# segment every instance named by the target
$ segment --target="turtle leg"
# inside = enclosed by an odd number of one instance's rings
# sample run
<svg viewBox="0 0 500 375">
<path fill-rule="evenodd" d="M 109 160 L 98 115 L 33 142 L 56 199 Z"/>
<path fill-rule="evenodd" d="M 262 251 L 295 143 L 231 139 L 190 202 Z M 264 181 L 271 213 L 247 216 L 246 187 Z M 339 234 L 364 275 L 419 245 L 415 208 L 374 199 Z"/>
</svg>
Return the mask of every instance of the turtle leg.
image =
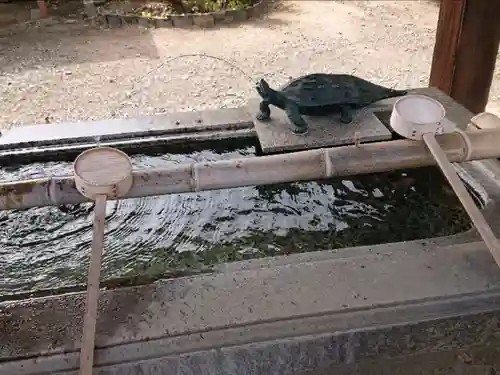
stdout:
<svg viewBox="0 0 500 375">
<path fill-rule="evenodd" d="M 340 112 L 341 114 L 340 118 L 340 122 L 346 124 L 351 123 L 353 119 L 352 109 L 350 106 L 346 105 L 340 108 Z"/>
<path fill-rule="evenodd" d="M 271 113 L 269 104 L 266 101 L 262 101 L 259 106 L 259 111 L 256 116 L 257 120 L 261 121 L 265 121 L 270 120 L 270 115 Z"/>
<path fill-rule="evenodd" d="M 297 135 L 302 135 L 306 134 L 308 130 L 308 126 L 306 122 L 300 113 L 299 108 L 295 103 L 289 102 L 285 108 L 285 112 L 289 120 L 295 127 L 292 132 Z"/>
</svg>

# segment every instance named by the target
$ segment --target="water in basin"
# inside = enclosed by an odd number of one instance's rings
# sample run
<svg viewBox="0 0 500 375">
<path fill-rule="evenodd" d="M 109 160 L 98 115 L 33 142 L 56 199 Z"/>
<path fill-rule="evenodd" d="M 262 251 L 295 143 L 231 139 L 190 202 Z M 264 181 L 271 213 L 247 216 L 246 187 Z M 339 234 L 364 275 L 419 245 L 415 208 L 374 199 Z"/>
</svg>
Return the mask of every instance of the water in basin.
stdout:
<svg viewBox="0 0 500 375">
<path fill-rule="evenodd" d="M 310 251 L 331 249 L 450 235 L 470 229 L 471 224 L 447 183 L 436 168 L 421 168 L 387 173 L 319 181 L 293 183 L 141 198 L 109 202 L 107 207 L 105 251 L 103 257 L 102 277 L 106 280 L 141 275 L 165 276 L 174 271 L 190 269 L 199 270 L 221 262 Z M 88 255 L 92 235 L 93 203 L 71 206 L 35 208 L 24 210 L 0 211 L 0 295 L 85 284 Z M 151 155 L 132 155 L 135 167 L 162 167 L 170 164 L 253 156 L 256 150 L 251 143 L 231 150 L 215 143 L 207 149 L 197 147 L 174 149 Z M 71 174 L 71 161 L 65 162 L 50 162 L 0 168 L 0 181 Z"/>
</svg>

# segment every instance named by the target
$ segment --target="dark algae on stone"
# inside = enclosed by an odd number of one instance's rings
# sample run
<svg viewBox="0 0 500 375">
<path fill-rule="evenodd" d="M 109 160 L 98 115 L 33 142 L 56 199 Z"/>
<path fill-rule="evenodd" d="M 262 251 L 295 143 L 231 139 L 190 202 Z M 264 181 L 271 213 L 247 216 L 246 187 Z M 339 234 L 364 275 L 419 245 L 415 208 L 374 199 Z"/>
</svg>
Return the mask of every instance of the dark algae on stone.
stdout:
<svg viewBox="0 0 500 375">
<path fill-rule="evenodd" d="M 128 285 L 127 280 L 143 281 L 209 271 L 211 266 L 221 263 L 253 258 L 452 235 L 469 229 L 471 224 L 453 193 L 436 168 L 421 168 L 411 170 L 318 181 L 292 183 L 140 198 L 108 202 L 106 220 L 106 238 L 102 269 L 103 283 L 110 285 Z M 32 208 L 27 210 L 0 211 L 0 296 L 43 289 L 65 288 L 85 283 L 88 257 L 92 236 L 93 203 L 86 203 L 73 206 Z M 173 164 L 254 156 L 256 149 L 251 145 L 225 151 L 214 146 L 210 149 L 185 148 L 154 155 L 132 155 L 136 167 L 162 167 Z M 51 175 L 71 174 L 71 162 L 47 162 L 0 169 L 0 180 L 23 179 Z"/>
</svg>

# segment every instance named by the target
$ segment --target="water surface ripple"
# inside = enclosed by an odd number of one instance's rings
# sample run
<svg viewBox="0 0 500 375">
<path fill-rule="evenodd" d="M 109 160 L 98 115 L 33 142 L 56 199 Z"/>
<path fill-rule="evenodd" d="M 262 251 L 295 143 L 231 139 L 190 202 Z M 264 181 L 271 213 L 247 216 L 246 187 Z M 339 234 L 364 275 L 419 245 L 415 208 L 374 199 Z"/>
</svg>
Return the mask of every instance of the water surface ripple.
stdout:
<svg viewBox="0 0 500 375">
<path fill-rule="evenodd" d="M 140 198 L 107 202 L 105 249 L 103 260 L 103 278 L 107 279 L 144 273 L 159 274 L 174 269 L 194 268 L 215 263 L 256 257 L 397 241 L 452 234 L 471 228 L 469 221 L 438 171 L 432 168 L 322 181 L 305 182 Z M 69 286 L 85 282 L 88 256 L 92 235 L 93 203 L 87 203 L 71 206 L 34 208 L 27 210 L 0 211 L 0 294 Z M 143 155 L 131 156 L 135 167 L 158 167 L 203 160 L 217 160 L 254 155 L 254 148 L 249 146 L 234 151 L 196 150 L 151 156 Z M 0 181 L 71 174 L 71 162 L 50 162 L 0 169 Z"/>
</svg>

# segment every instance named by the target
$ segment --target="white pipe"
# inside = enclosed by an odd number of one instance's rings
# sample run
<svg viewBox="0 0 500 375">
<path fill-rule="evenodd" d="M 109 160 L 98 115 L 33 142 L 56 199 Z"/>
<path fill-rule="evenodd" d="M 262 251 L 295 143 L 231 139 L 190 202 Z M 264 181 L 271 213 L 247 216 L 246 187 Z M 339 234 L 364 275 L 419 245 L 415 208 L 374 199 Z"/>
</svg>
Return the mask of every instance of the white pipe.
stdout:
<svg viewBox="0 0 500 375">
<path fill-rule="evenodd" d="M 303 151 L 285 154 L 178 165 L 161 169 L 144 169 L 134 171 L 134 179 L 132 188 L 123 198 L 129 198 L 180 193 L 297 181 L 305 181 L 340 176 L 355 175 L 434 165 L 436 162 L 422 141 L 398 140 L 365 144 L 358 146 L 347 146 Z M 17 209 L 44 206 L 81 203 L 88 200 L 77 191 L 73 177 L 55 177 L 4 183 L 0 185 L 0 210 Z M 500 129 L 490 129 L 467 132 L 472 147 L 469 160 L 476 160 L 500 157 Z M 451 163 L 465 161 L 466 147 L 460 134 L 446 134 L 435 137 Z"/>
</svg>

